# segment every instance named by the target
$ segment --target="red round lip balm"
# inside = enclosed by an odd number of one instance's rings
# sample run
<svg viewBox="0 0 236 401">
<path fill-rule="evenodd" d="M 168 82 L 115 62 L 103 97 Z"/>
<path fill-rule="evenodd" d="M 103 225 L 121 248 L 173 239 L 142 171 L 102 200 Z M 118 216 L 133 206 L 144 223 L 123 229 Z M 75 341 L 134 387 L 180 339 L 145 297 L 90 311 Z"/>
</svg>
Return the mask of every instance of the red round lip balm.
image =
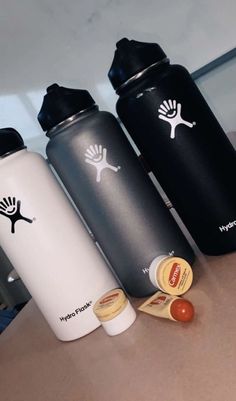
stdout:
<svg viewBox="0 0 236 401">
<path fill-rule="evenodd" d="M 191 302 L 184 299 L 178 298 L 177 299 L 173 301 L 171 305 L 170 310 L 171 315 L 175 320 L 183 322 L 187 322 L 192 320 L 194 316 L 194 308 Z"/>
</svg>

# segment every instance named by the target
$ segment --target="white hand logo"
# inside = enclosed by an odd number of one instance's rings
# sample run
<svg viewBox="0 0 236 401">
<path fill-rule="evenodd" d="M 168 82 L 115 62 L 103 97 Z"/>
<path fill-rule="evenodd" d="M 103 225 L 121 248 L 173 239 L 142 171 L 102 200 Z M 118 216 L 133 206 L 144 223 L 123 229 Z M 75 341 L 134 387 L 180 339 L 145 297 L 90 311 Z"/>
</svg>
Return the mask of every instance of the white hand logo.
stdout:
<svg viewBox="0 0 236 401">
<path fill-rule="evenodd" d="M 102 145 L 100 145 L 94 144 L 96 145 L 92 145 L 86 150 L 85 154 L 85 158 L 86 156 L 85 162 L 90 164 L 94 166 L 96 168 L 97 172 L 96 181 L 99 182 L 101 181 L 101 174 L 104 169 L 109 169 L 115 172 L 116 172 L 120 169 L 120 165 L 116 167 L 109 164 L 106 159 L 107 155 L 107 149 L 102 147 Z"/>
<path fill-rule="evenodd" d="M 183 124 L 191 128 L 195 125 L 196 125 L 196 122 L 191 123 L 181 118 L 181 104 L 176 102 L 176 100 L 170 100 L 166 101 L 166 99 L 160 106 L 158 110 L 159 113 L 158 118 L 163 120 L 167 122 L 171 125 L 171 131 L 170 138 L 173 139 L 175 138 L 175 129 L 177 125 L 182 124 Z"/>
</svg>

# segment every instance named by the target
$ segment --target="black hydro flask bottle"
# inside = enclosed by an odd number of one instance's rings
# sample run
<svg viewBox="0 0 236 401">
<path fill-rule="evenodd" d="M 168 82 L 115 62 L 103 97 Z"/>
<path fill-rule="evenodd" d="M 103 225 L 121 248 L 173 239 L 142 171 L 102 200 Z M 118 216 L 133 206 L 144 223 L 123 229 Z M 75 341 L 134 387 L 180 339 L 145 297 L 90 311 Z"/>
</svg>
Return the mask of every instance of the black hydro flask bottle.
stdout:
<svg viewBox="0 0 236 401">
<path fill-rule="evenodd" d="M 85 90 L 81 90 L 66 88 L 54 84 L 48 88 L 38 118 L 42 127 L 47 133 L 49 140 L 46 151 L 49 161 L 56 171 L 71 197 L 84 218 L 121 282 L 129 294 L 140 297 L 154 293 L 156 289 L 149 278 L 149 266 L 157 256 L 173 254 L 181 257 L 192 263 L 194 256 L 191 248 L 142 166 L 115 117 L 108 112 L 100 111 L 89 93 Z"/>
<path fill-rule="evenodd" d="M 171 65 L 166 55 L 159 45 L 154 43 L 144 43 L 124 38 L 118 42 L 113 62 L 108 75 L 111 82 L 119 97 L 117 104 L 117 113 L 122 121 L 172 203 L 201 250 L 205 253 L 211 255 L 218 255 L 236 250 L 236 188 L 235 184 L 236 164 L 235 151 L 217 120 L 186 69 L 179 65 Z"/>
</svg>

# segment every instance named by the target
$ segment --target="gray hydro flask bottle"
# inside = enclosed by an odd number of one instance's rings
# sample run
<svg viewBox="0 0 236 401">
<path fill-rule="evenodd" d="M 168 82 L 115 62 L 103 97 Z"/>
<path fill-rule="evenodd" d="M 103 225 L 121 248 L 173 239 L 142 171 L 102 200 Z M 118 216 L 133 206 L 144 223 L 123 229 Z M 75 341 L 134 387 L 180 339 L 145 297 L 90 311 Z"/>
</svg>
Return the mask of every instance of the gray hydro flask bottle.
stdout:
<svg viewBox="0 0 236 401">
<path fill-rule="evenodd" d="M 156 289 L 149 279 L 149 266 L 158 255 L 177 255 L 192 263 L 194 258 L 193 251 L 141 164 L 115 117 L 108 112 L 100 111 L 89 93 L 85 90 L 68 89 L 54 84 L 47 89 L 38 119 L 49 140 L 46 151 L 49 161 L 62 181 L 71 197 L 84 218 L 119 279 L 128 293 L 133 296 L 142 297 L 154 293 Z"/>
<path fill-rule="evenodd" d="M 124 38 L 118 42 L 113 62 L 108 75 L 113 86 L 119 96 L 117 104 L 117 113 L 165 192 L 199 247 L 205 254 L 216 255 L 236 251 L 236 190 L 234 178 L 236 171 L 236 153 L 208 105 L 186 69 L 179 65 L 171 65 L 163 50 L 158 44 L 140 42 Z"/>
</svg>

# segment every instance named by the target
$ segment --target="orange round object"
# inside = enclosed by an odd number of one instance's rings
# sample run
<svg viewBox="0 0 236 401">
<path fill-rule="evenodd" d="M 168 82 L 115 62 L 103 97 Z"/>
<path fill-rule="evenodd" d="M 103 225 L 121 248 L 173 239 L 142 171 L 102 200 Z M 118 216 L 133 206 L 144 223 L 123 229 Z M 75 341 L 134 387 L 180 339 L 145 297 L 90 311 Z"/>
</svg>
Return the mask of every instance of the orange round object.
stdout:
<svg viewBox="0 0 236 401">
<path fill-rule="evenodd" d="M 177 299 L 173 301 L 170 308 L 170 312 L 172 316 L 175 320 L 183 322 L 187 322 L 192 320 L 194 315 L 194 308 L 191 302 L 188 301 L 184 299 L 178 298 Z"/>
</svg>

